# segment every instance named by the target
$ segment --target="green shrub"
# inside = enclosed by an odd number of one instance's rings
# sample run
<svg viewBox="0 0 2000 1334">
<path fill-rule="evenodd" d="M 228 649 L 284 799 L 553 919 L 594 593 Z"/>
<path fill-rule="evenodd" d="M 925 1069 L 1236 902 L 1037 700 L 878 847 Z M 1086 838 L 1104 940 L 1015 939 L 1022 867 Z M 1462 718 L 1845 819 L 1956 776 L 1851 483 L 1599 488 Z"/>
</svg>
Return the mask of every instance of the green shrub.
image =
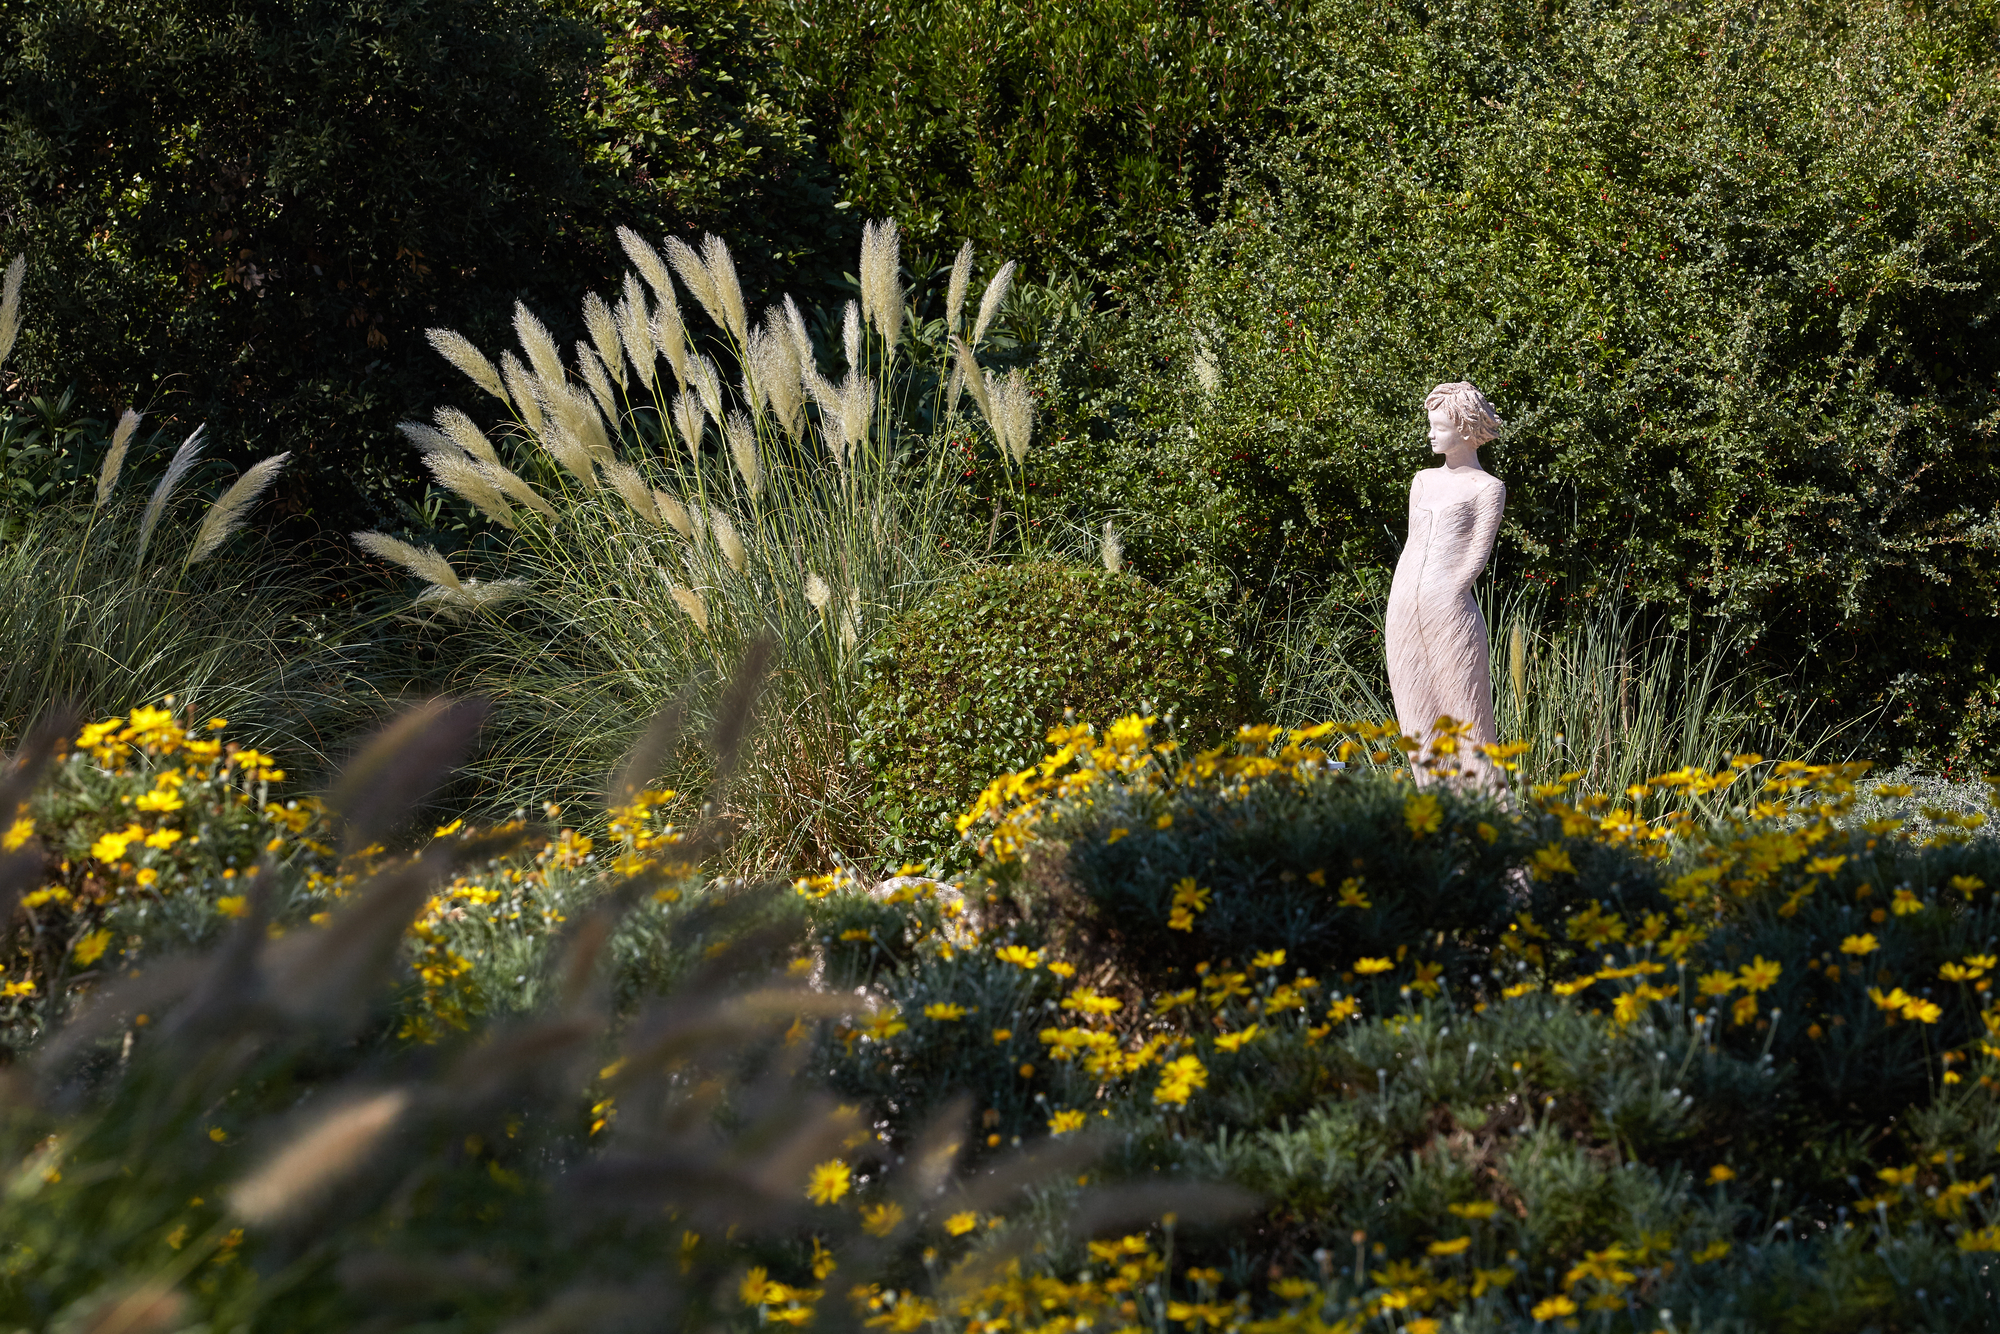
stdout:
<svg viewBox="0 0 2000 1334">
<path fill-rule="evenodd" d="M 952 821 L 993 773 L 1019 768 L 1041 754 L 1048 732 L 1067 715 L 1104 718 L 1144 709 L 1172 712 L 1184 740 L 1203 745 L 1249 719 L 1255 706 L 1248 675 L 1222 628 L 1191 604 L 1127 574 L 1045 562 L 985 568 L 966 574 L 884 628 L 868 656 L 854 743 L 855 758 L 871 777 L 870 806 L 886 830 L 888 851 L 901 856 L 932 856 L 956 839 Z"/>
<path fill-rule="evenodd" d="M 1393 566 L 1411 473 L 1428 464 L 1420 402 L 1434 383 L 1469 378 L 1489 393 L 1510 424 L 1486 463 L 1510 488 L 1494 565 L 1500 583 L 1554 590 L 1578 618 L 1616 593 L 1651 619 L 1706 626 L 1723 617 L 1768 665 L 1847 718 L 1891 707 L 1897 743 L 1952 749 L 1955 722 L 1993 670 L 1990 607 L 2000 576 L 1981 526 L 1994 505 L 1991 296 L 2000 268 L 1987 234 L 2000 202 L 1993 133 L 2000 96 L 1986 7 L 1703 3 L 1670 12 L 1597 0 L 1539 6 L 1496 0 L 1390 6 L 1323 0 L 1312 28 L 1316 90 L 1299 105 L 1300 128 L 1249 150 L 1231 202 L 1211 224 L 1188 226 L 1183 260 L 1157 281 L 1138 274 L 1117 325 L 1067 363 L 1078 416 L 1051 429 L 1041 477 L 1085 514 L 1130 507 L 1134 569 L 1194 593 L 1276 604 L 1310 597 L 1344 569 Z"/>
</svg>

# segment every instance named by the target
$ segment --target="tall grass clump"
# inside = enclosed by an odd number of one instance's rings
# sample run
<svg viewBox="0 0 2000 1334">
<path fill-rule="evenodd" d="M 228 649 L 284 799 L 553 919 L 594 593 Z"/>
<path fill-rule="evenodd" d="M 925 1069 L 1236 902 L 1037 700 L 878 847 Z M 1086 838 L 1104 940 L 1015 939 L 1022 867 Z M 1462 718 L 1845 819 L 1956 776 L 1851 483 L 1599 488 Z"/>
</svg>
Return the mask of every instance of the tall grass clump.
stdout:
<svg viewBox="0 0 2000 1334">
<path fill-rule="evenodd" d="M 135 493 L 125 470 L 133 452 L 151 445 L 140 435 L 141 414 L 127 410 L 116 425 L 88 496 L 60 497 L 27 514 L 17 535 L 0 546 L 0 740 L 5 740 L 58 700 L 96 711 L 176 693 L 212 712 L 268 715 L 272 701 L 298 691 L 284 683 L 292 659 L 280 641 L 288 626 L 309 607 L 309 593 L 296 567 L 249 541 L 245 552 L 231 549 L 255 505 L 290 460 L 287 452 L 256 463 L 203 508 L 191 526 L 175 521 L 193 493 L 190 479 L 202 468 L 205 434 L 199 426 L 177 447 L 150 491 Z M 21 326 L 19 294 L 23 262 L 17 256 L 0 291 L 0 361 L 10 349 Z"/>
<path fill-rule="evenodd" d="M 1580 616 L 1564 618 L 1542 597 L 1526 589 L 1502 594 L 1490 584 L 1483 588 L 1497 729 L 1503 739 L 1528 741 L 1532 748 L 1520 759 L 1522 780 L 1538 784 L 1572 773 L 1583 791 L 1616 795 L 1660 771 L 1716 764 L 1743 752 L 1813 756 L 1831 742 L 1835 731 L 1745 663 L 1742 645 L 1724 630 L 1705 637 L 1666 625 L 1614 597 L 1594 600 Z M 1381 638 L 1387 580 L 1352 571 L 1343 585 L 1303 611 L 1282 618 L 1273 637 L 1268 693 L 1275 697 L 1275 716 L 1288 722 L 1335 716 L 1394 722 Z"/>
<path fill-rule="evenodd" d="M 943 320 L 919 320 L 903 284 L 895 222 L 867 226 L 859 264 L 859 299 L 819 325 L 825 348 L 792 297 L 776 298 L 754 317 L 726 245 L 711 235 L 697 247 L 672 237 L 659 250 L 629 229 L 619 233 L 632 265 L 617 293 L 583 300 L 581 339 L 567 352 L 525 304 L 514 313 L 518 345 L 493 360 L 456 332 L 432 330 L 434 346 L 499 405 L 487 427 L 455 407 L 403 428 L 437 481 L 497 529 L 490 572 L 380 533 L 356 534 L 357 544 L 422 580 L 419 607 L 449 635 L 455 686 L 487 692 L 498 702 L 497 743 L 478 769 L 489 797 L 507 806 L 540 799 L 607 771 L 661 700 L 685 692 L 696 710 L 708 709 L 725 668 L 763 639 L 778 645 L 768 713 L 744 755 L 756 778 L 739 786 L 746 832 L 739 855 L 763 867 L 857 848 L 862 795 L 846 761 L 861 653 L 872 632 L 962 564 L 947 505 L 953 484 L 930 428 L 957 430 L 960 403 L 970 395 L 1009 469 L 1021 468 L 1034 428 L 1034 404 L 1022 371 L 996 375 L 978 357 L 1013 277 L 1010 263 L 989 280 L 974 319 L 966 320 L 974 257 L 968 244 L 950 271 Z"/>
</svg>

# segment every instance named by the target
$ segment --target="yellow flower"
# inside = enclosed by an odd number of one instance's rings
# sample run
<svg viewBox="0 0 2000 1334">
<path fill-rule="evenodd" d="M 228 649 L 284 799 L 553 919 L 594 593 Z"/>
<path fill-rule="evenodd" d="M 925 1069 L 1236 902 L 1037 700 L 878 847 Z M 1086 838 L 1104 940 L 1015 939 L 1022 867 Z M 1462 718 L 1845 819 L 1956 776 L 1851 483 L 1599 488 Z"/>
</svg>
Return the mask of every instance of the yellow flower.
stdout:
<svg viewBox="0 0 2000 1334">
<path fill-rule="evenodd" d="M 1394 966 L 1393 962 L 1386 958 L 1361 958 L 1354 963 L 1353 969 L 1357 974 L 1366 975 L 1374 975 L 1392 970 Z"/>
<path fill-rule="evenodd" d="M 1955 875 L 1950 878 L 1949 882 L 1951 886 L 1969 897 L 1976 891 L 1985 887 L 1983 880 L 1973 876 Z"/>
<path fill-rule="evenodd" d="M 992 1039 L 996 1045 L 1010 1041 L 1013 1035 L 1011 1029 L 1003 1028 L 994 1028 L 992 1032 Z"/>
<path fill-rule="evenodd" d="M 221 897 L 216 902 L 217 910 L 225 916 L 233 919 L 247 916 L 250 911 L 247 896 L 238 896 Z"/>
<path fill-rule="evenodd" d="M 1720 1184 L 1734 1179 L 1737 1175 L 1731 1168 L 1723 1164 L 1715 1164 L 1709 1171 L 1707 1180 L 1709 1184 Z"/>
<path fill-rule="evenodd" d="M 862 1031 L 877 1041 L 883 1041 L 907 1030 L 908 1026 L 901 1018 L 897 1010 L 885 1007 L 871 1015 L 862 1026 Z"/>
<path fill-rule="evenodd" d="M 1327 1012 L 1327 1018 L 1336 1022 L 1343 1022 L 1356 1016 L 1360 1010 L 1360 1003 L 1357 998 L 1343 997 L 1334 1001 Z"/>
<path fill-rule="evenodd" d="M 1427 1249 L 1427 1254 L 1436 1257 L 1457 1255 L 1469 1248 L 1472 1239 L 1470 1235 L 1431 1243 Z"/>
<path fill-rule="evenodd" d="M 35 832 L 35 825 L 33 819 L 24 815 L 15 819 L 0 836 L 0 852 L 13 852 L 22 847 Z"/>
<path fill-rule="evenodd" d="M 1573 1300 L 1564 1295 L 1555 1295 L 1537 1304 L 1531 1311 L 1532 1318 L 1539 1322 L 1574 1314 L 1578 1308 Z"/>
<path fill-rule="evenodd" d="M 1156 1103 L 1185 1106 L 1193 1090 L 1206 1087 L 1207 1073 L 1199 1059 L 1193 1056 L 1183 1056 L 1169 1062 L 1163 1067 L 1161 1079 L 1152 1096 Z"/>
<path fill-rule="evenodd" d="M 806 1194 L 814 1204 L 825 1205 L 836 1203 L 848 1193 L 852 1182 L 851 1168 L 843 1161 L 836 1159 L 820 1164 L 812 1169 Z"/>
<path fill-rule="evenodd" d="M 1724 971 L 1714 971 L 1702 976 L 1698 981 L 1698 992 L 1704 996 L 1722 996 L 1733 990 L 1737 984 L 1736 976 Z"/>
<path fill-rule="evenodd" d="M 1024 969 L 1031 970 L 1039 966 L 1042 959 L 1040 952 L 1031 950 L 1024 946 L 1015 945 L 998 948 L 994 956 L 1001 961 L 1014 964 Z"/>
<path fill-rule="evenodd" d="M 1768 989 L 1774 984 L 1781 972 L 1781 964 L 1763 959 L 1760 955 L 1756 955 L 1752 964 L 1743 966 L 1740 970 L 1739 983 L 1745 991 L 1754 994 Z"/>
<path fill-rule="evenodd" d="M 900 1204 L 890 1201 L 867 1207 L 862 1210 L 863 1229 L 876 1237 L 888 1237 L 904 1220 L 905 1212 Z"/>
<path fill-rule="evenodd" d="M 1372 907 L 1372 903 L 1361 890 L 1362 881 L 1358 878 L 1351 877 L 1342 881 L 1338 906 L 1365 909 Z"/>
<path fill-rule="evenodd" d="M 963 1236 L 975 1230 L 977 1223 L 977 1213 L 969 1210 L 951 1215 L 946 1219 L 944 1225 L 948 1234 L 954 1237 Z"/>
<path fill-rule="evenodd" d="M 1841 953 L 1856 956 L 1863 956 L 1872 952 L 1879 948 L 1879 942 L 1872 933 L 1852 935 L 1845 938 L 1839 948 Z"/>
<path fill-rule="evenodd" d="M 1082 1128 L 1085 1123 L 1085 1117 L 1081 1111 L 1066 1109 L 1058 1112 L 1047 1121 L 1048 1128 L 1053 1135 L 1061 1135 Z"/>
<path fill-rule="evenodd" d="M 1215 1045 L 1218 1049 L 1232 1053 L 1239 1051 L 1244 1045 L 1260 1036 L 1264 1030 L 1256 1023 L 1243 1030 L 1218 1036 L 1215 1040 Z"/>
<path fill-rule="evenodd" d="M 1757 1002 L 1754 995 L 1745 995 L 1737 1000 L 1732 1008 L 1732 1022 L 1739 1026 L 1746 1023 L 1757 1014 Z"/>
<path fill-rule="evenodd" d="M 1413 837 L 1419 838 L 1440 828 L 1442 821 L 1442 808 L 1437 796 L 1427 793 L 1412 795 L 1406 802 L 1404 812 L 1406 823 Z"/>
<path fill-rule="evenodd" d="M 1536 851 L 1532 856 L 1529 868 L 1531 876 L 1536 879 L 1548 879 L 1559 873 L 1575 874 L 1575 868 L 1567 850 L 1554 842 Z"/>
<path fill-rule="evenodd" d="M 1102 995 L 1089 988 L 1079 987 L 1061 1002 L 1061 1008 L 1086 1014 L 1109 1015 L 1123 1008 L 1123 1001 Z"/>
<path fill-rule="evenodd" d="M 1052 961 L 1047 966 L 1050 972 L 1055 975 L 1066 979 L 1074 976 L 1076 970 L 1074 965 L 1061 961 Z"/>
<path fill-rule="evenodd" d="M 106 929 L 101 929 L 82 938 L 74 948 L 74 957 L 78 963 L 85 966 L 93 964 L 104 954 L 112 939 L 112 933 Z"/>
<path fill-rule="evenodd" d="M 1696 1264 L 1707 1263 L 1722 1258 L 1728 1254 L 1732 1246 L 1727 1240 L 1717 1240 L 1691 1256 L 1692 1262 Z"/>
<path fill-rule="evenodd" d="M 1129 835 L 1129 829 L 1124 827 L 1118 827 L 1110 830 L 1105 840 L 1107 846 L 1114 844 Z"/>
<path fill-rule="evenodd" d="M 956 1021 L 962 1019 L 967 1011 L 963 1006 L 952 1003 L 934 1003 L 924 1006 L 923 1013 L 926 1018 L 937 1021 Z"/>
<path fill-rule="evenodd" d="M 1942 1015 L 1941 1007 L 1932 1002 L 1923 1000 L 1912 1000 L 1902 1011 L 1903 1017 L 1916 1020 L 1926 1024 L 1935 1024 Z"/>
<path fill-rule="evenodd" d="M 183 809 L 185 803 L 176 792 L 164 790 L 154 790 L 141 795 L 134 801 L 134 808 L 139 811 L 161 813 Z"/>
<path fill-rule="evenodd" d="M 135 880 L 136 884 L 142 888 L 149 887 L 158 881 L 159 877 L 158 871 L 152 868 L 143 868 L 136 873 Z"/>
<path fill-rule="evenodd" d="M 145 847 L 162 850 L 170 848 L 183 837 L 182 831 L 163 828 L 148 834 L 143 841 Z"/>
<path fill-rule="evenodd" d="M 0 999 L 8 999 L 34 995 L 36 988 L 36 983 L 31 979 L 0 984 Z"/>
<path fill-rule="evenodd" d="M 1908 889 L 1900 888 L 1895 891 L 1891 907 L 1894 914 L 1898 916 L 1910 915 L 1921 912 L 1926 905 Z"/>
<path fill-rule="evenodd" d="M 770 1285 L 768 1271 L 759 1265 L 750 1269 L 739 1286 L 739 1297 L 745 1307 L 753 1307 L 764 1304 L 766 1298 L 766 1293 Z"/>
<path fill-rule="evenodd" d="M 1253 956 L 1252 965 L 1258 968 L 1277 968 L 1284 964 L 1286 957 L 1286 951 L 1282 949 L 1258 953 Z"/>
</svg>

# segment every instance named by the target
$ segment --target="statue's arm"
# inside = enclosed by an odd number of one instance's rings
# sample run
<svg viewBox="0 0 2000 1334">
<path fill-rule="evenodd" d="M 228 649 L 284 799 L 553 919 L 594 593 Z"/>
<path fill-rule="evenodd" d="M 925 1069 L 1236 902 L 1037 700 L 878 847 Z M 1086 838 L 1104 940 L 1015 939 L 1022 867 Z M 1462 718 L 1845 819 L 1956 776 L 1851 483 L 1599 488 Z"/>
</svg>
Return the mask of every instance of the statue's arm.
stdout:
<svg viewBox="0 0 2000 1334">
<path fill-rule="evenodd" d="M 1466 563 L 1460 583 L 1469 589 L 1484 569 L 1491 554 L 1504 513 L 1506 494 L 1504 484 L 1496 481 L 1491 487 L 1485 488 L 1475 500 L 1475 523 L 1465 556 Z"/>
</svg>

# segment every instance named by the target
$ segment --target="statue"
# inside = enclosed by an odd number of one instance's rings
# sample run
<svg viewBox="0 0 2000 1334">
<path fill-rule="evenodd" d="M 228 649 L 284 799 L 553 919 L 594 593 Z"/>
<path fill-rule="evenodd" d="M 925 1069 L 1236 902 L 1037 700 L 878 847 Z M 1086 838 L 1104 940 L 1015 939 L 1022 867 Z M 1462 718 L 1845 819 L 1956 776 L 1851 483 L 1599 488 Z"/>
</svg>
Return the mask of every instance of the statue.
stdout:
<svg viewBox="0 0 2000 1334">
<path fill-rule="evenodd" d="M 1432 451 L 1445 457 L 1442 466 L 1417 472 L 1411 484 L 1407 541 L 1394 574 L 1385 621 L 1387 668 L 1399 728 L 1423 746 L 1412 758 L 1412 774 L 1421 785 L 1436 771 L 1458 771 L 1472 785 L 1493 792 L 1505 787 L 1499 771 L 1477 747 L 1497 743 L 1487 629 L 1472 590 L 1490 555 L 1505 508 L 1505 485 L 1480 466 L 1477 449 L 1497 436 L 1501 423 L 1488 399 L 1470 382 L 1439 384 L 1425 400 Z M 1457 739 L 1440 750 L 1437 724 L 1446 717 L 1461 726 Z"/>
</svg>

